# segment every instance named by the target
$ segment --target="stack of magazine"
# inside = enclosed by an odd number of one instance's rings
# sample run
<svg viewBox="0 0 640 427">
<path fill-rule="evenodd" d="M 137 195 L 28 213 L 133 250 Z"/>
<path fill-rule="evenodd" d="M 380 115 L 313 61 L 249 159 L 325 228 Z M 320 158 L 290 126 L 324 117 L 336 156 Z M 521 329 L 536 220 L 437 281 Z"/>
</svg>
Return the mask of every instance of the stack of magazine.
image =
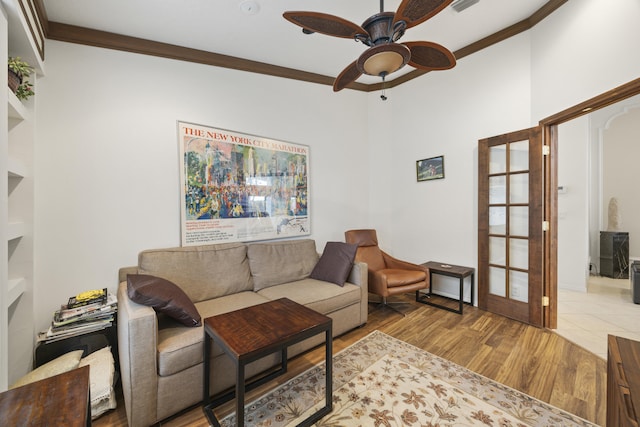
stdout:
<svg viewBox="0 0 640 427">
<path fill-rule="evenodd" d="M 117 310 L 117 299 L 115 295 L 108 293 L 107 288 L 97 290 L 87 291 L 77 295 L 70 297 L 66 305 L 62 305 L 60 309 L 55 312 L 53 318 L 51 325 L 47 331 L 40 332 L 38 336 L 38 342 L 52 342 L 104 329 L 111 326 L 114 321 Z"/>
</svg>

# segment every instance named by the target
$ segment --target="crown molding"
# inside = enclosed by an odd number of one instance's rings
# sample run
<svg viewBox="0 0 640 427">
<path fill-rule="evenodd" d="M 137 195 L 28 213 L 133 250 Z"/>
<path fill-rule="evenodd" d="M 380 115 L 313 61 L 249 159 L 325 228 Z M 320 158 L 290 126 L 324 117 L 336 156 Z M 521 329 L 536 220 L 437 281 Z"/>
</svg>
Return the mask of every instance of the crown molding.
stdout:
<svg viewBox="0 0 640 427">
<path fill-rule="evenodd" d="M 332 86 L 335 78 L 333 77 L 231 56 L 133 37 L 77 26 L 48 21 L 43 0 L 36 0 L 36 9 L 40 18 L 47 39 L 136 53 L 173 59 L 290 79 Z M 528 18 L 460 49 L 453 53 L 458 60 L 530 29 L 569 0 L 550 0 Z M 385 88 L 392 88 L 430 72 L 417 69 L 385 83 Z M 367 92 L 379 91 L 383 88 L 382 83 L 368 84 L 353 82 L 346 87 L 350 89 Z"/>
</svg>

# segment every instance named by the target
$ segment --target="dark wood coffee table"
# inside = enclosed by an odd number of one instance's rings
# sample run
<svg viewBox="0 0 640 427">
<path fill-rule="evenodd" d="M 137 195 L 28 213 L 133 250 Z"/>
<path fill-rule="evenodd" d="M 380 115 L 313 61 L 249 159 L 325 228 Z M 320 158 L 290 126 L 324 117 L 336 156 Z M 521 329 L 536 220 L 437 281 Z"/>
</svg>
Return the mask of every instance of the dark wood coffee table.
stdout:
<svg viewBox="0 0 640 427">
<path fill-rule="evenodd" d="M 287 371 L 287 347 L 320 333 L 325 332 L 325 349 L 326 383 L 325 406 L 302 422 L 298 426 L 310 426 L 324 416 L 332 411 L 332 319 L 286 298 L 276 300 L 204 319 L 204 376 L 203 409 L 210 423 L 217 427 L 221 426 L 213 411 L 215 407 L 236 397 L 236 425 L 244 427 L 244 409 L 245 391 L 250 390 L 266 382 Z M 212 401 L 210 394 L 210 359 L 212 342 L 218 344 L 236 365 L 236 385 L 235 390 Z M 249 363 L 275 352 L 281 352 L 281 364 L 279 369 L 249 383 L 245 383 L 245 366 Z"/>
</svg>

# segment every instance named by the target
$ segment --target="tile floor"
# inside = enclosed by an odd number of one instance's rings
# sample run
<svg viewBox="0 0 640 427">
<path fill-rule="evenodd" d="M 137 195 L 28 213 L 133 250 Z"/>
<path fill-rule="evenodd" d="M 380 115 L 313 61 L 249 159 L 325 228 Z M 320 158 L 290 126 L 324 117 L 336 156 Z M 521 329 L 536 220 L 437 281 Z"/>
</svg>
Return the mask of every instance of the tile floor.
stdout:
<svg viewBox="0 0 640 427">
<path fill-rule="evenodd" d="M 633 303 L 629 279 L 613 279 L 597 276 L 591 276 L 588 283 L 588 292 L 583 292 L 558 289 L 558 327 L 555 332 L 606 360 L 607 354 L 607 335 L 612 334 L 640 341 L 640 305 Z"/>
</svg>

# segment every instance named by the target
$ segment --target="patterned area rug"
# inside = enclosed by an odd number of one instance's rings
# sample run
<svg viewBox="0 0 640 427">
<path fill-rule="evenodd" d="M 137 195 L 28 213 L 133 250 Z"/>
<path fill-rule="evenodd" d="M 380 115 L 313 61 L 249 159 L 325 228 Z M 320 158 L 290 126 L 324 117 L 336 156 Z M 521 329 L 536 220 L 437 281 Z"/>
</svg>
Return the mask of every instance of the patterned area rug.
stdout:
<svg viewBox="0 0 640 427">
<path fill-rule="evenodd" d="M 356 426 L 413 426 L 417 427 L 474 426 L 518 427 L 527 426 L 596 426 L 587 421 L 466 369 L 460 366 L 378 331 L 374 332 L 334 356 L 333 411 L 314 425 L 319 427 Z M 264 427 L 294 426 L 324 404 L 324 363 L 308 370 L 257 400 L 246 406 L 245 425 Z M 235 415 L 231 414 L 221 421 L 221 426 L 228 427 L 235 425 Z"/>
</svg>

